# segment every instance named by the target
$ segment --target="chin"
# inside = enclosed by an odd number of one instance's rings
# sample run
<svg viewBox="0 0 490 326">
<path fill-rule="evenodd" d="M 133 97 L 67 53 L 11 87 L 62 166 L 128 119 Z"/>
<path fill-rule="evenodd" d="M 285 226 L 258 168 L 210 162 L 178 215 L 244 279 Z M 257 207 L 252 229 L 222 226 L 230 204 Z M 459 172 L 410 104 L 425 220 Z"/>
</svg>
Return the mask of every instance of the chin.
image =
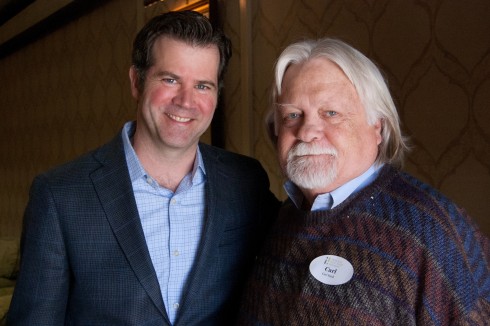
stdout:
<svg viewBox="0 0 490 326">
<path fill-rule="evenodd" d="M 326 168 L 324 167 L 319 169 L 310 169 L 299 171 L 296 169 L 288 169 L 287 174 L 288 178 L 299 187 L 305 189 L 311 190 L 318 189 L 325 189 L 329 187 L 337 178 L 337 170 L 334 168 Z"/>
</svg>

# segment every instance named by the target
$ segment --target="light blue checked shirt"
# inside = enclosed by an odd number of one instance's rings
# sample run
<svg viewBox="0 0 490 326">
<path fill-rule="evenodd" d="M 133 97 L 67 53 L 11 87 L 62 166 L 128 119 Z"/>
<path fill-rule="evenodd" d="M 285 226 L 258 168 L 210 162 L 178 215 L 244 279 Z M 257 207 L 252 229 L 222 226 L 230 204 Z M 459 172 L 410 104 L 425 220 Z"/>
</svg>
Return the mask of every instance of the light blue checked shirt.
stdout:
<svg viewBox="0 0 490 326">
<path fill-rule="evenodd" d="M 374 181 L 378 174 L 380 169 L 384 164 L 379 165 L 373 164 L 367 171 L 331 192 L 318 195 L 312 204 L 311 211 L 324 210 L 331 209 L 340 204 L 350 196 L 350 195 L 359 191 Z M 301 208 L 304 196 L 299 188 L 289 180 L 284 185 L 284 189 L 297 208 Z"/>
<path fill-rule="evenodd" d="M 123 139 L 125 154 L 136 202 L 150 256 L 159 281 L 161 292 L 170 321 L 174 324 L 181 301 L 183 290 L 190 271 L 195 259 L 203 228 L 205 209 L 205 170 L 200 152 L 198 148 L 193 171 L 185 176 L 174 193 L 166 188 L 160 187 L 156 181 L 148 175 L 142 166 L 131 144 L 130 138 L 134 135 L 136 125 L 133 121 L 124 124 Z"/>
</svg>

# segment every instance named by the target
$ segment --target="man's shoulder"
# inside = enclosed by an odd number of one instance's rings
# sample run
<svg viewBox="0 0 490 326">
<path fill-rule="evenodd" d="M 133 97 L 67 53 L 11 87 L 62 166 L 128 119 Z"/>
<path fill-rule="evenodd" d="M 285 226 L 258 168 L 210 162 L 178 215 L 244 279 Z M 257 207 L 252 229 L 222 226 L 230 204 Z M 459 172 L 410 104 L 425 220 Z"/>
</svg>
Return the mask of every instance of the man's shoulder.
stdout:
<svg viewBox="0 0 490 326">
<path fill-rule="evenodd" d="M 385 172 L 380 173 L 378 185 L 383 184 L 384 179 L 388 180 L 385 185 L 378 187 L 379 191 L 379 203 L 378 208 L 396 210 L 396 214 L 392 216 L 399 216 L 399 222 L 406 225 L 408 229 L 414 230 L 413 226 L 417 226 L 419 231 L 428 232 L 427 239 L 431 239 L 436 231 L 444 233 L 446 237 L 451 236 L 458 240 L 460 236 L 473 233 L 475 225 L 472 219 L 468 214 L 465 209 L 460 206 L 433 186 L 417 178 L 405 171 L 388 168 Z"/>
<path fill-rule="evenodd" d="M 117 139 L 117 137 L 109 142 L 96 148 L 81 154 L 77 157 L 53 167 L 42 173 L 38 176 L 51 180 L 63 180 L 75 182 L 100 167 L 108 161 L 109 161 L 111 156 L 115 156 L 116 152 L 121 151 L 117 155 L 124 157 L 122 145 Z"/>
<path fill-rule="evenodd" d="M 428 183 L 414 176 L 408 172 L 403 170 L 400 170 L 389 165 L 385 170 L 387 175 L 391 175 L 392 176 L 391 188 L 395 188 L 397 194 L 405 194 L 410 197 L 415 197 L 419 199 L 425 199 L 449 205 L 454 205 L 451 199 L 450 199 L 439 190 Z"/>
<path fill-rule="evenodd" d="M 199 147 L 204 158 L 217 160 L 224 164 L 230 164 L 251 165 L 255 167 L 260 164 L 257 159 L 252 157 L 237 153 L 229 151 L 225 149 L 210 145 L 201 143 L 200 142 Z"/>
<path fill-rule="evenodd" d="M 258 160 L 254 158 L 240 154 L 231 152 L 220 148 L 204 144 L 200 144 L 200 149 L 206 171 L 206 173 L 214 178 L 223 179 L 233 178 L 235 180 L 240 179 L 240 182 L 255 184 L 263 182 L 263 183 L 268 185 L 268 177 L 266 171 Z"/>
</svg>

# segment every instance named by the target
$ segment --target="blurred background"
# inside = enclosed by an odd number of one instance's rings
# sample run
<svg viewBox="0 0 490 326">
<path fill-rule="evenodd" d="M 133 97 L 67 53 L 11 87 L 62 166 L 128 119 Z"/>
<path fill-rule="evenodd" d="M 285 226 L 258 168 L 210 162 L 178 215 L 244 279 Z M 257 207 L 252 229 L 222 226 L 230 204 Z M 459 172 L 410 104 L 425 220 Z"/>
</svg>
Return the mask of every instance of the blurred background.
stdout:
<svg viewBox="0 0 490 326">
<path fill-rule="evenodd" d="M 221 26 L 233 41 L 234 52 L 225 81 L 225 88 L 211 128 L 202 141 L 258 158 L 268 171 L 272 189 L 279 197 L 285 198 L 273 146 L 268 141 L 263 122 L 268 107 L 273 65 L 280 52 L 290 43 L 304 38 L 335 37 L 348 42 L 371 58 L 384 72 L 401 116 L 404 131 L 412 139 L 413 148 L 404 169 L 435 187 L 467 210 L 485 232 L 490 235 L 490 4 L 487 0 L 330 0 L 213 0 L 209 1 L 79 0 L 0 0 L 0 133 L 0 236 L 16 237 L 20 235 L 24 208 L 27 202 L 30 183 L 36 174 L 69 160 L 112 139 L 126 121 L 135 119 L 135 104 L 130 94 L 128 74 L 132 38 L 148 19 L 162 11 L 192 9 L 208 14 L 214 23 Z"/>
</svg>

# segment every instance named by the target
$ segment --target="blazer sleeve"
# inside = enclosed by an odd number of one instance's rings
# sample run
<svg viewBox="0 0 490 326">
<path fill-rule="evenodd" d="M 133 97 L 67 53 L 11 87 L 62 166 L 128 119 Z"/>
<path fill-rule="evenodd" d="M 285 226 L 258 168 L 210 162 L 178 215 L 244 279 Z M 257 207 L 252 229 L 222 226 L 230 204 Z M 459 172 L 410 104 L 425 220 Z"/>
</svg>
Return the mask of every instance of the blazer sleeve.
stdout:
<svg viewBox="0 0 490 326">
<path fill-rule="evenodd" d="M 262 187 L 263 191 L 260 198 L 262 233 L 263 231 L 262 238 L 266 237 L 268 232 L 276 220 L 281 203 L 271 191 L 270 188 L 270 182 L 267 174 L 261 165 L 260 168 L 264 182 L 264 186 Z"/>
<path fill-rule="evenodd" d="M 46 181 L 41 177 L 37 177 L 31 186 L 29 202 L 25 210 L 21 240 L 21 255 L 20 270 L 7 318 L 7 324 L 18 325 L 64 325 L 65 314 L 70 283 L 70 276 L 68 262 L 58 215 L 53 197 Z"/>
</svg>

